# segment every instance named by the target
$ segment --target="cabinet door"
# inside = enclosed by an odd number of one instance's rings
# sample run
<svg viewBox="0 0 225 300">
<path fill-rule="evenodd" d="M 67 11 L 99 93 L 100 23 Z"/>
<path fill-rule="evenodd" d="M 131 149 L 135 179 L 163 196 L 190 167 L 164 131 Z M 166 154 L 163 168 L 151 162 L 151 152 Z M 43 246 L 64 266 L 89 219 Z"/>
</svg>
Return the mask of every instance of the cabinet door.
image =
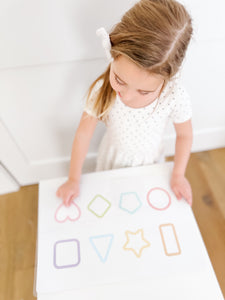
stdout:
<svg viewBox="0 0 225 300">
<path fill-rule="evenodd" d="M 108 64 L 100 41 L 95 34 L 96 29 L 103 25 L 109 32 L 114 23 L 118 22 L 123 13 L 134 4 L 135 0 L 114 1 L 96 0 L 67 0 L 63 1 L 41 0 L 34 3 L 29 0 L 9 0 L 0 2 L 0 34 L 2 42 L 0 49 L 0 161 L 16 179 L 20 185 L 32 184 L 44 179 L 67 175 L 68 171 L 72 142 L 84 105 L 88 87 L 93 80 L 104 71 Z M 194 23 L 194 38 L 185 61 L 184 81 L 193 103 L 193 120 L 195 135 L 193 151 L 200 151 L 224 146 L 224 117 L 225 113 L 223 80 L 225 76 L 224 54 L 225 50 L 225 20 L 223 13 L 225 5 L 223 0 L 216 0 L 216 3 L 208 0 L 204 2 L 204 10 L 200 0 L 184 0 L 193 17 Z M 92 141 L 84 168 L 84 172 L 94 170 L 94 165 L 97 149 L 104 130 L 103 124 L 99 124 Z M 174 154 L 174 134 L 172 126 L 167 133 L 167 154 Z"/>
<path fill-rule="evenodd" d="M 104 59 L 100 59 L 87 62 L 77 62 L 27 68 L 10 69 L 0 73 L 0 110 L 1 114 L 0 118 L 0 136 L 1 140 L 0 155 L 0 159 L 21 185 L 32 184 L 44 179 L 67 175 L 73 138 L 80 119 L 85 102 L 85 96 L 87 92 L 87 88 L 96 75 L 96 70 L 105 69 L 105 63 Z M 96 153 L 99 142 L 104 130 L 103 124 L 99 124 L 90 147 L 84 171 L 93 170 Z"/>
<path fill-rule="evenodd" d="M 108 64 L 100 40 L 95 33 L 96 29 L 103 26 L 109 31 L 114 23 L 118 22 L 121 16 L 135 1 L 131 0 L 122 1 L 88 0 L 67 0 L 63 1 L 42 0 L 32 3 L 27 0 L 0 2 L 0 35 L 2 41 L 0 51 L 0 160 L 21 185 L 31 184 L 43 179 L 67 175 L 73 138 L 82 112 L 88 87 L 94 79 L 104 71 Z M 94 169 L 94 162 L 99 141 L 105 128 L 99 124 L 92 141 L 84 168 L 84 172 Z"/>
</svg>

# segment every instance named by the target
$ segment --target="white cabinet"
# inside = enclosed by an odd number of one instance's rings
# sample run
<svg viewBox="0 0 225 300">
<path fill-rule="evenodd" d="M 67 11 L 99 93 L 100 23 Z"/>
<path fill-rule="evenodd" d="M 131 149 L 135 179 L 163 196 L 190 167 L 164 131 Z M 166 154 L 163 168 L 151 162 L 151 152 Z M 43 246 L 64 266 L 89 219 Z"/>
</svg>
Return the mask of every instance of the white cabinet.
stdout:
<svg viewBox="0 0 225 300">
<path fill-rule="evenodd" d="M 73 137 L 78 124 L 85 101 L 85 96 L 90 83 L 106 68 L 107 64 L 100 41 L 95 34 L 96 29 L 103 26 L 108 30 L 118 21 L 123 14 L 135 1 L 131 0 L 119 1 L 97 0 L 93 1 L 85 0 L 54 0 L 29 1 L 25 0 L 10 0 L 0 2 L 0 34 L 1 38 L 0 57 L 0 160 L 20 185 L 35 183 L 42 179 L 67 175 Z M 195 137 L 193 152 L 212 148 L 225 146 L 225 123 L 224 119 L 225 111 L 225 92 L 223 88 L 225 73 L 225 62 L 224 58 L 225 48 L 225 18 L 221 15 L 225 8 L 225 4 L 223 0 L 209 1 L 184 0 L 194 19 L 195 34 L 184 64 L 183 80 L 191 96 L 193 105 L 193 120 Z M 104 130 L 104 126 L 99 124 L 91 144 L 83 171 L 93 170 L 98 145 Z M 174 132 L 171 125 L 166 136 L 168 146 L 166 154 L 173 154 L 174 148 Z"/>
<path fill-rule="evenodd" d="M 3 194 L 9 193 L 10 192 L 14 192 L 18 191 L 20 186 L 19 185 L 16 181 L 0 163 L 0 195 Z"/>
<path fill-rule="evenodd" d="M 84 0 L 77 1 L 69 0 L 61 1 L 41 0 L 37 2 L 9 0 L 10 1 L 0 3 L 0 34 L 1 38 L 0 61 L 0 159 L 21 185 L 36 183 L 41 179 L 67 175 L 71 148 L 75 131 L 78 125 L 88 88 L 91 83 L 108 65 L 100 42 L 96 36 L 95 32 L 98 27 L 105 26 L 108 30 L 134 2 L 128 0 L 121 3 L 119 10 L 116 2 L 99 0 L 94 1 Z M 101 136 L 104 129 L 103 125 L 99 124 L 90 147 L 84 171 L 94 170 L 96 151 Z"/>
<path fill-rule="evenodd" d="M 88 86 L 93 76 L 97 75 L 92 72 L 101 66 L 104 68 L 104 60 L 99 59 L 88 62 L 77 62 L 60 64 L 37 66 L 30 68 L 26 67 L 15 69 L 10 69 L 0 72 L 0 80 L 1 84 L 0 97 L 4 102 L 1 101 L 1 124 L 1 143 L 0 156 L 5 165 L 15 177 L 21 185 L 33 183 L 37 182 L 41 179 L 54 177 L 65 175 L 68 171 L 68 164 L 70 156 L 70 151 L 75 131 L 79 122 Z M 89 157 L 92 157 L 99 141 L 99 137 L 103 129 L 99 126 L 90 148 Z"/>
</svg>

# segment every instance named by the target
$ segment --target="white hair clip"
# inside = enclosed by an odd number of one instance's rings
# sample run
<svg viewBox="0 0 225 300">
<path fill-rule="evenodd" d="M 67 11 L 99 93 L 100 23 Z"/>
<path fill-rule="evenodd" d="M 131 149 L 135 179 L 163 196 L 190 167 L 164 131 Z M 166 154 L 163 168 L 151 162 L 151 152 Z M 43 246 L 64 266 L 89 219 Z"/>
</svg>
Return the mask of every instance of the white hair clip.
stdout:
<svg viewBox="0 0 225 300">
<path fill-rule="evenodd" d="M 109 35 L 105 29 L 105 28 L 102 27 L 100 28 L 96 31 L 96 35 L 100 37 L 102 41 L 102 45 L 105 51 L 107 59 L 111 62 L 113 61 L 113 58 L 110 51 L 111 49 L 111 43 Z"/>
</svg>

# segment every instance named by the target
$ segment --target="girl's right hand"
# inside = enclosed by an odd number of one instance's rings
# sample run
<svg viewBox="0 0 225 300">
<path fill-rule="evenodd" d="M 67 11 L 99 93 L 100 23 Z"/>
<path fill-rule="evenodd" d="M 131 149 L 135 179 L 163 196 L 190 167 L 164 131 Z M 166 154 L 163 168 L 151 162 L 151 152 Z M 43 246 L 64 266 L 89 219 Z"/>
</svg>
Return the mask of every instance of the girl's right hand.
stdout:
<svg viewBox="0 0 225 300">
<path fill-rule="evenodd" d="M 61 198 L 62 199 L 65 206 L 70 206 L 72 201 L 73 200 L 77 197 L 79 196 L 79 181 L 75 181 L 75 180 L 68 179 L 66 182 L 59 187 L 56 193 L 57 197 Z"/>
</svg>

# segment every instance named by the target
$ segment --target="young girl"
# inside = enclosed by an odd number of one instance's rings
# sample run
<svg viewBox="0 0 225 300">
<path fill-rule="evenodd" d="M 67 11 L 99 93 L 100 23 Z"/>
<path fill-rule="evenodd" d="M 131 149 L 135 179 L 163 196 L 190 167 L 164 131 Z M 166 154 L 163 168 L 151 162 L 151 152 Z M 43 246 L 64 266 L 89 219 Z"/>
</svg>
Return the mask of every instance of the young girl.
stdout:
<svg viewBox="0 0 225 300">
<path fill-rule="evenodd" d="M 171 178 L 171 188 L 178 199 L 185 198 L 190 205 L 192 204 L 192 196 L 190 184 L 185 177 L 185 172 L 191 150 L 192 140 L 191 109 L 189 98 L 179 82 L 179 70 L 185 55 L 192 33 L 191 19 L 185 8 L 179 3 L 174 0 L 140 0 L 122 18 L 109 35 L 102 28 L 97 32 L 103 35 L 103 44 L 110 59 L 110 63 L 106 71 L 91 85 L 87 101 L 73 144 L 70 168 L 68 180 L 58 189 L 57 196 L 63 199 L 64 204 L 68 206 L 79 194 L 79 185 L 82 167 L 89 145 L 92 136 L 98 121 L 105 122 L 107 129 L 100 145 L 97 161 L 97 171 L 118 168 L 153 164 L 160 161 L 163 153 L 162 140 L 163 134 L 169 120 L 173 122 L 176 133 L 176 144 L 174 166 Z"/>
</svg>

